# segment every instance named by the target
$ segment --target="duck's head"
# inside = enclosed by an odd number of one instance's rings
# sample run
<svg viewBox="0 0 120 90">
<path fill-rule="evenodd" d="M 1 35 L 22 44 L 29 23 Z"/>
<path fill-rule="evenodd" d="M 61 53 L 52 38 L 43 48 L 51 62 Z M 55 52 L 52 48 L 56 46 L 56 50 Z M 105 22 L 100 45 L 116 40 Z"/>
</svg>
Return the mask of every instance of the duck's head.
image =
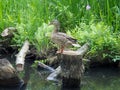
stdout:
<svg viewBox="0 0 120 90">
<path fill-rule="evenodd" d="M 49 25 L 54 25 L 57 31 L 59 31 L 60 27 L 60 22 L 59 21 L 55 19 L 56 20 L 51 21 Z"/>
</svg>

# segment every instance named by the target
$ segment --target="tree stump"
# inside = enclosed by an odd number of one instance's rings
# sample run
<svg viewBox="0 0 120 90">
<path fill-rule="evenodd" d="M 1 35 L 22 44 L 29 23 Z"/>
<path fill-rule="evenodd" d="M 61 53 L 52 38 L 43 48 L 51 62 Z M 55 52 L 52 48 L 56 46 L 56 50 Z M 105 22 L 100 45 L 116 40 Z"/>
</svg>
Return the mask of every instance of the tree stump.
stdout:
<svg viewBox="0 0 120 90">
<path fill-rule="evenodd" d="M 80 86 L 82 75 L 84 70 L 82 60 L 82 58 L 85 53 L 88 49 L 88 44 L 86 44 L 82 46 L 79 50 L 75 51 L 64 51 L 64 52 L 57 55 L 58 56 L 58 60 L 62 61 L 61 62 L 60 64 L 61 68 L 62 84 L 62 87 L 65 88 L 80 88 Z"/>
</svg>

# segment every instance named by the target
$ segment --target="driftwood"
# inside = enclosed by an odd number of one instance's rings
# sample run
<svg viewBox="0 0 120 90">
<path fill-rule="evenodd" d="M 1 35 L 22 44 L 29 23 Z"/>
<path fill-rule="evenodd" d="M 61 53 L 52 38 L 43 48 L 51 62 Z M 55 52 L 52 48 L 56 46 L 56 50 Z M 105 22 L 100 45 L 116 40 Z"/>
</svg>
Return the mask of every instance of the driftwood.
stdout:
<svg viewBox="0 0 120 90">
<path fill-rule="evenodd" d="M 4 29 L 1 34 L 2 38 L 0 41 L 0 54 L 4 54 L 5 52 L 5 54 L 13 51 L 13 48 L 16 49 L 16 45 L 15 47 L 10 45 L 12 39 L 14 35 L 15 32 L 16 34 L 17 29 L 14 27 L 9 27 L 5 29 Z M 12 49 L 12 50 L 11 51 L 11 49 Z"/>
<path fill-rule="evenodd" d="M 9 27 L 5 29 L 4 29 L 2 33 L 1 34 L 2 37 L 12 37 L 14 32 L 16 32 L 18 30 L 14 27 Z"/>
<path fill-rule="evenodd" d="M 20 84 L 21 81 L 17 74 L 16 70 L 14 68 L 11 64 L 7 59 L 0 59 L 0 85 L 9 86 L 15 86 L 19 84 Z"/>
<path fill-rule="evenodd" d="M 55 72 L 55 68 L 54 70 L 53 68 L 46 65 L 44 63 L 38 62 L 38 68 L 43 68 L 49 70 L 51 72 Z"/>
<path fill-rule="evenodd" d="M 29 49 L 29 42 L 26 40 L 24 43 L 24 44 L 20 51 L 17 55 L 16 60 L 16 67 L 17 71 L 23 71 L 24 69 L 25 57 Z"/>
<path fill-rule="evenodd" d="M 58 76 L 60 76 L 61 72 L 61 68 L 62 67 L 58 66 L 53 73 L 50 74 L 47 78 L 47 80 L 54 81 L 58 82 Z"/>
<path fill-rule="evenodd" d="M 83 55 L 87 52 L 88 48 L 89 45 L 87 43 L 83 45 L 79 50 L 75 51 L 63 51 L 62 55 L 61 53 L 57 55 L 59 60 L 61 61 L 61 65 L 60 63 L 61 69 L 62 83 L 62 87 L 69 87 L 73 88 L 76 87 L 74 88 L 80 87 L 81 77 L 82 79 L 82 74 L 84 70 L 83 69 L 83 65 L 82 61 Z"/>
</svg>

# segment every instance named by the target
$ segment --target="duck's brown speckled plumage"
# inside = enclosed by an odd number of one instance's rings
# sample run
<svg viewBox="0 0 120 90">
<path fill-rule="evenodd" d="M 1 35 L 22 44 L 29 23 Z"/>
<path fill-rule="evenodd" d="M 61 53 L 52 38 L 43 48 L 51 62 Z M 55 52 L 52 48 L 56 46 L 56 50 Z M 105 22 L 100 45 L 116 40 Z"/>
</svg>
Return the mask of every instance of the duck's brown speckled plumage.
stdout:
<svg viewBox="0 0 120 90">
<path fill-rule="evenodd" d="M 54 25 L 55 26 L 51 36 L 51 40 L 55 43 L 61 47 L 61 49 L 60 53 L 62 53 L 64 48 L 65 47 L 74 46 L 77 41 L 77 40 L 71 37 L 64 33 L 60 32 L 58 32 L 60 28 L 60 24 L 59 21 L 55 20 L 53 20 L 50 24 L 50 25 Z M 80 46 L 78 44 L 75 46 Z"/>
</svg>

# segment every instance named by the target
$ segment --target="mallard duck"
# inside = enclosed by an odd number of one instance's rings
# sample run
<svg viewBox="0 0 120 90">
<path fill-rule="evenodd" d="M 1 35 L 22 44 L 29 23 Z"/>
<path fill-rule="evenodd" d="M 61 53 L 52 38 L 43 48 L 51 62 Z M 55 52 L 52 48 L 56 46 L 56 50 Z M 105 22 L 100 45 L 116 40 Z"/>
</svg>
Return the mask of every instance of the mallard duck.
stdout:
<svg viewBox="0 0 120 90">
<path fill-rule="evenodd" d="M 63 53 L 64 48 L 68 48 L 70 46 L 81 47 L 79 46 L 81 45 L 77 44 L 77 40 L 72 37 L 68 36 L 66 33 L 60 32 L 59 33 L 60 28 L 60 24 L 58 20 L 54 20 L 52 21 L 51 21 L 49 25 L 54 25 L 54 29 L 51 35 L 51 41 L 56 44 L 60 46 L 60 50 L 57 51 L 57 53 Z"/>
</svg>

